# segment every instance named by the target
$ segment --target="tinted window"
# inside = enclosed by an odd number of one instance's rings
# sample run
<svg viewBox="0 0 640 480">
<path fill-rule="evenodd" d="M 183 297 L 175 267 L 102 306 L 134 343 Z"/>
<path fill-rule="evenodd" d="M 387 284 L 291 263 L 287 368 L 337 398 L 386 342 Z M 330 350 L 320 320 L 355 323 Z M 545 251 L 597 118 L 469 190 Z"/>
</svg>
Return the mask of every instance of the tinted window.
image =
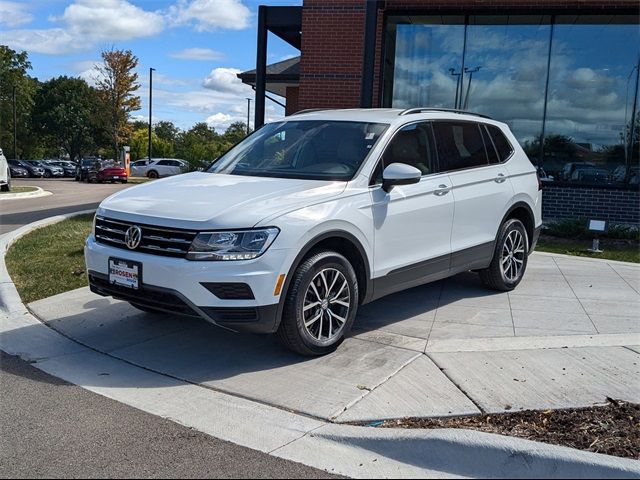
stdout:
<svg viewBox="0 0 640 480">
<path fill-rule="evenodd" d="M 167 160 L 158 161 L 156 165 L 164 166 L 171 165 L 171 162 Z"/>
<path fill-rule="evenodd" d="M 449 171 L 469 168 L 488 164 L 488 160 L 486 154 L 484 144 L 480 130 L 479 125 L 469 122 L 435 122 L 433 125 L 437 148 L 439 165 L 439 171 Z"/>
<path fill-rule="evenodd" d="M 504 161 L 512 154 L 513 148 L 499 128 L 492 126 L 487 125 L 487 127 L 492 140 L 494 144 L 500 158 L 500 161 Z"/>
<path fill-rule="evenodd" d="M 492 139 L 490 137 L 486 125 L 481 125 L 480 128 L 483 138 L 488 158 L 490 164 L 496 164 L 500 163 L 500 158 L 499 160 L 498 154 Z"/>
</svg>

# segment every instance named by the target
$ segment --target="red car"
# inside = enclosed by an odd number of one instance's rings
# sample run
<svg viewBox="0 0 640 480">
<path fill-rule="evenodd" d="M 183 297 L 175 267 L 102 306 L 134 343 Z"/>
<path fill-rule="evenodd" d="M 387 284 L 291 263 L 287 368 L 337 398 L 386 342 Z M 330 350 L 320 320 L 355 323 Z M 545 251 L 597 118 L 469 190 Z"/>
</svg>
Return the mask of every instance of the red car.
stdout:
<svg viewBox="0 0 640 480">
<path fill-rule="evenodd" d="M 128 179 L 126 171 L 123 167 L 118 164 L 111 162 L 96 162 L 89 170 L 87 176 L 87 181 L 90 183 L 95 183 L 116 182 L 127 183 Z"/>
</svg>

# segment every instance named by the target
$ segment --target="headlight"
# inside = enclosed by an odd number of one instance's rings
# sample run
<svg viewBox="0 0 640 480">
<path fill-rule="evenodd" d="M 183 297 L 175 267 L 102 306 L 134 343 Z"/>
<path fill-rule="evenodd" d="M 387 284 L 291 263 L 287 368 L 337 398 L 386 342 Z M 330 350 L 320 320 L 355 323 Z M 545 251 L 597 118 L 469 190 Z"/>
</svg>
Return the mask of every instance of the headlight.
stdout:
<svg viewBox="0 0 640 480">
<path fill-rule="evenodd" d="M 193 242 L 187 255 L 187 259 L 194 260 L 208 260 L 212 261 L 237 260 L 247 260 L 256 258 L 263 254 L 273 242 L 279 233 L 279 229 L 273 227 L 262 229 L 239 231 L 202 232 L 197 235 Z"/>
</svg>

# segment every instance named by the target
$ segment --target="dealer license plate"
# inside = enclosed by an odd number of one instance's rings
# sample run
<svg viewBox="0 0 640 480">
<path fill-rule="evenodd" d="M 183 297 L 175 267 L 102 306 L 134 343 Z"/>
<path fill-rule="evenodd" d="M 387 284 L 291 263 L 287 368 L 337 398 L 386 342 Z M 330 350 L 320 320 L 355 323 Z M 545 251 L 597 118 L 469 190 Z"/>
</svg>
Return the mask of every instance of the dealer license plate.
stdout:
<svg viewBox="0 0 640 480">
<path fill-rule="evenodd" d="M 141 284 L 142 264 L 138 262 L 115 258 L 109 258 L 109 283 L 134 289 L 139 289 Z"/>
</svg>

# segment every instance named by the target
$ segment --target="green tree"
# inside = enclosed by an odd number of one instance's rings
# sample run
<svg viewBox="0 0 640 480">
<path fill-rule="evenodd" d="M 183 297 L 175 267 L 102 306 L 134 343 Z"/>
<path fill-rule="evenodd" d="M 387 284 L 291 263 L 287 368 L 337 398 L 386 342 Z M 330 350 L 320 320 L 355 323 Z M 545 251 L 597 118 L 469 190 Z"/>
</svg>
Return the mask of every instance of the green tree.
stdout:
<svg viewBox="0 0 640 480">
<path fill-rule="evenodd" d="M 190 130 L 179 133 L 176 145 L 176 153 L 178 157 L 186 160 L 191 163 L 192 168 L 204 167 L 217 158 L 228 148 L 226 142 L 216 133 L 214 129 L 203 122 L 195 124 Z"/>
<path fill-rule="evenodd" d="M 31 116 L 34 103 L 34 98 L 38 83 L 37 79 L 31 77 L 26 73 L 32 68 L 28 58 L 27 52 L 17 52 L 0 44 L 0 144 L 9 157 L 13 156 L 14 147 L 13 132 L 13 91 L 15 86 L 16 98 L 16 108 L 17 156 L 22 158 L 30 156 L 31 152 L 38 149 L 37 139 L 34 135 L 31 126 Z"/>
<path fill-rule="evenodd" d="M 43 83 L 37 92 L 33 120 L 38 132 L 49 140 L 48 144 L 55 148 L 64 150 L 71 159 L 79 158 L 96 147 L 96 142 L 101 136 L 95 113 L 99 107 L 99 98 L 96 89 L 91 88 L 84 79 L 61 76 Z"/>
<path fill-rule="evenodd" d="M 132 160 L 148 157 L 148 126 L 136 129 L 130 137 L 129 143 Z M 166 140 L 161 138 L 154 132 L 152 134 L 152 149 L 154 158 L 159 157 L 174 157 L 174 152 L 173 145 Z"/>
<path fill-rule="evenodd" d="M 180 129 L 173 124 L 172 122 L 168 121 L 159 121 L 154 125 L 153 130 L 156 135 L 161 139 L 173 144 L 176 142 Z"/>
<path fill-rule="evenodd" d="M 131 126 L 129 122 L 129 117 L 132 112 L 140 109 L 140 97 L 134 94 L 140 87 L 138 80 L 138 74 L 134 71 L 138 64 L 138 58 L 129 50 L 112 50 L 101 52 L 103 63 L 96 66 L 99 74 L 96 80 L 104 108 L 105 127 L 109 134 L 115 157 L 117 158 L 120 146 L 129 136 L 131 132 Z"/>
<path fill-rule="evenodd" d="M 234 122 L 227 128 L 224 134 L 224 140 L 232 145 L 234 145 L 238 143 L 246 137 L 247 133 L 247 128 L 246 123 L 242 122 Z"/>
</svg>

